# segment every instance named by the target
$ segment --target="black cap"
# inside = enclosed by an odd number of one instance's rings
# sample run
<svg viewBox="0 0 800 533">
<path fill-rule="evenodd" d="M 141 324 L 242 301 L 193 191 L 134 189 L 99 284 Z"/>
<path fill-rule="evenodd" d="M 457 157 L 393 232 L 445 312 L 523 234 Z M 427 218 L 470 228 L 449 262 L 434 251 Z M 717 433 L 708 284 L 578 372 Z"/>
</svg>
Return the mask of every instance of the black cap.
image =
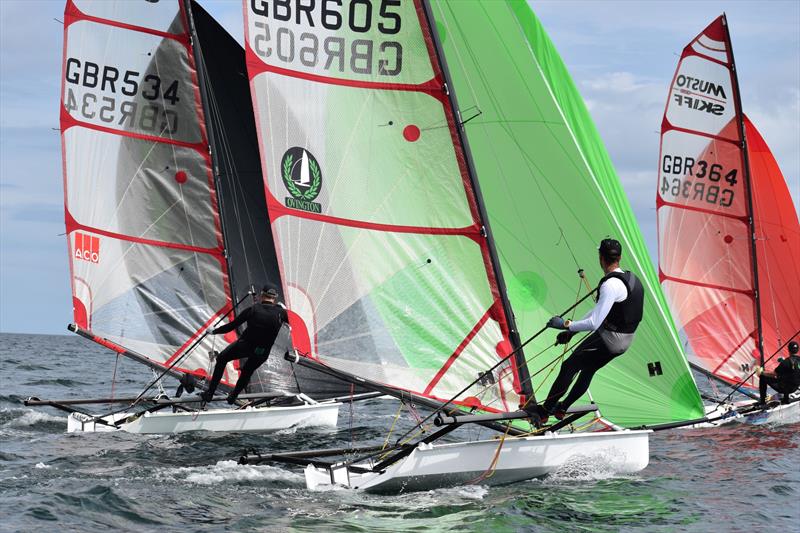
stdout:
<svg viewBox="0 0 800 533">
<path fill-rule="evenodd" d="M 607 238 L 601 241 L 598 247 L 598 251 L 604 258 L 609 259 L 619 259 L 622 254 L 622 248 L 620 242 L 615 239 Z"/>
<path fill-rule="evenodd" d="M 795 341 L 791 341 L 788 345 L 788 349 L 789 353 L 793 355 L 797 354 L 800 349 L 800 345 L 797 344 L 799 343 Z"/>
<path fill-rule="evenodd" d="M 276 289 L 268 285 L 266 285 L 262 287 L 261 293 L 264 295 L 275 298 L 279 295 Z"/>
</svg>

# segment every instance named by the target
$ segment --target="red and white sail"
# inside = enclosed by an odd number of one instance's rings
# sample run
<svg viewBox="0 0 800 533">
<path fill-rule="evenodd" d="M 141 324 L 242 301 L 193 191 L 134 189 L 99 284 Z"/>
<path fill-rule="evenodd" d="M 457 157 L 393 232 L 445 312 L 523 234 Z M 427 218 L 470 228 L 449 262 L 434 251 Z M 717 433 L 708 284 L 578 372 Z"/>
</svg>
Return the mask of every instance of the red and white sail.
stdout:
<svg viewBox="0 0 800 533">
<path fill-rule="evenodd" d="M 174 360 L 216 319 L 231 308 L 218 207 L 211 169 L 208 143 L 184 4 L 178 0 L 151 2 L 68 0 L 65 12 L 61 123 L 64 169 L 65 210 L 76 324 L 119 346 L 138 352 L 158 363 L 167 364 Z M 208 351 L 225 341 L 207 338 L 176 369 L 202 374 L 209 369 Z"/>
<path fill-rule="evenodd" d="M 509 330 L 477 204 L 434 48 L 421 1 L 377 1 L 312 2 L 308 4 L 244 1 L 247 57 L 270 217 L 296 347 L 309 356 L 346 372 L 433 399 L 448 399 L 510 352 Z M 521 388 L 517 365 L 508 363 L 460 398 L 458 402 L 491 410 L 517 409 Z"/>
<path fill-rule="evenodd" d="M 797 218 L 786 184 L 764 141 L 738 107 L 738 89 L 730 41 L 724 15 L 715 20 L 684 49 L 671 86 L 662 126 L 657 202 L 659 245 L 659 275 L 677 323 L 690 341 L 689 359 L 702 369 L 735 384 L 750 375 L 761 356 L 757 345 L 762 334 L 764 351 L 767 357 L 800 328 L 800 300 L 797 286 L 800 242 Z M 752 199 L 752 213 L 748 199 L 748 178 Z M 751 378 L 746 385 L 757 387 L 756 378 Z M 759 332 L 759 312 L 762 324 Z"/>
</svg>

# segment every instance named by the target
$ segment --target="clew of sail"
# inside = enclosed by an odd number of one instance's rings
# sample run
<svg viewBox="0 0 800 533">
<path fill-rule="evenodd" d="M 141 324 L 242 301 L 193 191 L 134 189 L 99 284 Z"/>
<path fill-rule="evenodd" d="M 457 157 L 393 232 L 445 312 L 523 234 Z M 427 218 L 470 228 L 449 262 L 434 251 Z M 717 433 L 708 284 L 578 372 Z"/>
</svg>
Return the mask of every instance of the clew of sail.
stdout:
<svg viewBox="0 0 800 533">
<path fill-rule="evenodd" d="M 702 370 L 734 384 L 752 375 L 754 366 L 760 363 L 759 339 L 763 339 L 763 352 L 771 354 L 800 328 L 800 308 L 796 286 L 800 256 L 800 229 L 786 184 L 764 140 L 740 109 L 736 74 L 726 20 L 722 14 L 685 47 L 673 79 L 662 125 L 657 200 L 660 278 L 677 321 L 690 344 L 689 359 Z M 754 375 L 744 385 L 753 388 L 759 386 Z"/>
<path fill-rule="evenodd" d="M 588 291 L 575 272 L 584 269 L 593 289 L 600 276 L 596 249 L 598 240 L 611 235 L 623 243 L 623 268 L 633 270 L 644 283 L 646 312 L 631 348 L 595 375 L 590 391 L 605 418 L 626 427 L 692 419 L 703 415 L 701 401 L 682 351 L 637 223 L 612 164 L 581 97 L 542 24 L 525 1 L 493 2 L 435 0 L 431 3 L 464 118 L 466 130 L 520 336 L 525 339 Z M 553 343 L 554 335 L 543 335 L 526 347 L 533 388 L 539 402 L 546 395 L 563 359 L 561 348 L 544 351 Z M 590 307 L 589 301 L 578 309 L 578 317 Z"/>
<path fill-rule="evenodd" d="M 64 169 L 65 207 L 75 324 L 118 346 L 146 355 L 154 364 L 167 365 L 182 355 L 211 323 L 231 309 L 230 291 L 207 135 L 184 4 L 178 1 L 144 2 L 68 0 L 65 11 L 61 122 Z M 224 342 L 207 338 L 175 369 L 203 375 L 210 367 L 208 352 Z"/>
<path fill-rule="evenodd" d="M 340 371 L 435 401 L 447 400 L 512 351 L 512 331 L 493 266 L 490 247 L 443 79 L 421 1 L 388 1 L 376 2 L 319 3 L 311 6 L 245 1 L 246 50 L 270 218 L 296 349 Z M 512 358 L 455 401 L 459 404 L 494 411 L 515 410 L 526 390 L 519 361 Z"/>
</svg>

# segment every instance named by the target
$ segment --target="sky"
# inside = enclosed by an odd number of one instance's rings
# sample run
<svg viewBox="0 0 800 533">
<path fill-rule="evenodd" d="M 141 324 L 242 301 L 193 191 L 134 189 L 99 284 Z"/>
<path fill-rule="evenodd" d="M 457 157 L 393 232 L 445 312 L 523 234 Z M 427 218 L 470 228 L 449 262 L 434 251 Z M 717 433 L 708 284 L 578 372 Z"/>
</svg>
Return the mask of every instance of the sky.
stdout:
<svg viewBox="0 0 800 533">
<path fill-rule="evenodd" d="M 556 2 L 531 0 L 531 5 L 549 33 L 584 98 L 615 165 L 653 258 L 656 254 L 654 197 L 659 141 L 659 128 L 668 88 L 683 47 L 710 22 L 725 10 L 729 21 L 741 87 L 743 107 L 770 146 L 786 178 L 796 206 L 800 205 L 800 3 L 796 0 L 705 2 L 701 1 L 597 2 L 570 0 Z M 61 68 L 63 1 L 24 0 L 0 0 L 0 332 L 63 333 L 72 318 L 67 246 L 64 234 L 63 188 L 58 113 Z M 241 1 L 236 0 L 199 1 L 241 43 L 242 29 Z"/>
</svg>

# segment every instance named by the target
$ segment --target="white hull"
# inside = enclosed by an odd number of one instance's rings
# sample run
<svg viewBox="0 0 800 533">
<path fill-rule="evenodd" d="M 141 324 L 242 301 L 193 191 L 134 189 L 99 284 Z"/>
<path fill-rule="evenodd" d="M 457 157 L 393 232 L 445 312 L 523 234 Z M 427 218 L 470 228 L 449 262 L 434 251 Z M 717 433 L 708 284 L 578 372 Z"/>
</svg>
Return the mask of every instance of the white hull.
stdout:
<svg viewBox="0 0 800 533">
<path fill-rule="evenodd" d="M 71 413 L 68 417 L 68 432 L 103 432 L 121 430 L 133 433 L 151 434 L 174 433 L 193 431 L 236 432 L 266 432 L 299 427 L 336 427 L 340 403 L 329 402 L 285 407 L 250 407 L 243 409 L 213 409 L 195 412 L 170 412 L 164 411 L 146 412 L 128 422 L 121 424 L 118 428 L 91 421 L 91 417 L 78 413 Z M 127 418 L 129 413 L 120 413 L 101 418 L 108 422 L 115 422 Z"/>
<path fill-rule="evenodd" d="M 489 485 L 505 484 L 544 476 L 555 471 L 569 462 L 583 459 L 603 461 L 613 473 L 626 474 L 637 472 L 645 468 L 649 461 L 649 431 L 626 431 L 571 434 L 548 434 L 532 437 L 507 437 L 502 445 L 496 465 L 490 468 L 500 445 L 500 440 L 487 440 L 471 442 L 428 445 L 421 445 L 407 457 L 391 465 L 381 473 L 353 473 L 342 467 L 333 469 L 333 481 L 329 471 L 309 465 L 305 470 L 307 488 L 312 490 L 325 485 L 335 484 L 371 492 L 393 493 L 430 489 L 474 483 Z"/>
<path fill-rule="evenodd" d="M 685 427 L 691 429 L 716 427 L 736 422 L 755 425 L 776 425 L 791 424 L 800 422 L 800 400 L 795 398 L 790 404 L 783 404 L 749 413 L 743 413 L 739 412 L 755 405 L 755 401 L 738 402 L 734 404 L 725 404 L 721 406 L 706 406 L 706 417 L 713 419 L 720 417 L 720 419 L 693 425 Z"/>
</svg>

